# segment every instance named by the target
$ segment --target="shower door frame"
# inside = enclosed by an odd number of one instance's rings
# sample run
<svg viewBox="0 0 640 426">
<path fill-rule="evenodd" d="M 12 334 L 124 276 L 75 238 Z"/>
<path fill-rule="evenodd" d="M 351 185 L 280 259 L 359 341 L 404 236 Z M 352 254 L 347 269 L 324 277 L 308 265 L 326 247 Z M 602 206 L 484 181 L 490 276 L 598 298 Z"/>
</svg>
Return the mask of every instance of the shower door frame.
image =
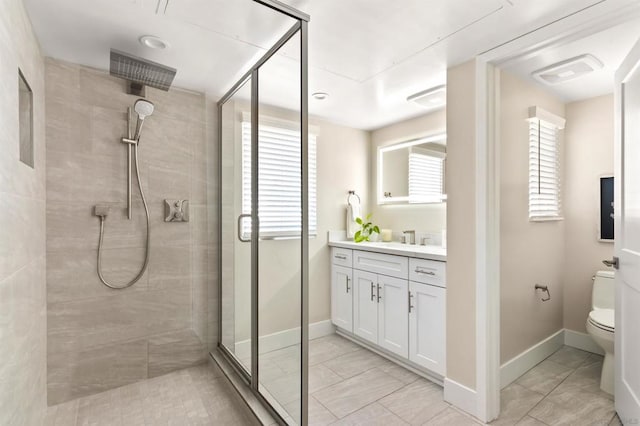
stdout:
<svg viewBox="0 0 640 426">
<path fill-rule="evenodd" d="M 259 104 L 259 69 L 291 39 L 300 33 L 300 119 L 301 141 L 301 191 L 302 213 L 301 252 L 301 303 L 300 307 L 301 319 L 301 368 L 300 386 L 301 398 L 300 425 L 304 426 L 308 425 L 308 375 L 309 321 L 309 273 L 308 142 L 309 127 L 308 120 L 308 24 L 310 16 L 276 0 L 252 0 L 298 21 L 231 87 L 231 89 L 217 102 L 218 129 L 218 242 L 222 243 L 222 120 L 223 106 L 247 81 L 251 79 L 251 149 L 252 153 L 251 212 L 252 225 L 251 236 L 251 375 L 246 371 L 222 343 L 222 249 L 218 253 L 218 329 L 217 348 L 230 363 L 249 387 L 254 395 L 279 423 L 287 424 L 281 415 L 259 391 L 259 359 L 258 274 L 259 221 L 258 214 L 258 185 L 259 179 L 257 154 L 258 150 Z"/>
</svg>

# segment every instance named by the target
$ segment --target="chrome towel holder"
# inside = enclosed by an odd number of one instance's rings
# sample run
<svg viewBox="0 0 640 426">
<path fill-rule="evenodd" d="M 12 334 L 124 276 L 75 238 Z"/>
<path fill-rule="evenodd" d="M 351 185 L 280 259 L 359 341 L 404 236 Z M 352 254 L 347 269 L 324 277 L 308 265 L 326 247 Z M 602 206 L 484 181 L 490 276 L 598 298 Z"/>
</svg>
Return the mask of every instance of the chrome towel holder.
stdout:
<svg viewBox="0 0 640 426">
<path fill-rule="evenodd" d="M 358 202 L 360 205 L 361 201 L 361 200 L 358 194 L 356 194 L 355 190 L 350 190 L 348 191 L 347 204 L 351 204 L 351 197 L 354 196 L 358 199 Z"/>
</svg>

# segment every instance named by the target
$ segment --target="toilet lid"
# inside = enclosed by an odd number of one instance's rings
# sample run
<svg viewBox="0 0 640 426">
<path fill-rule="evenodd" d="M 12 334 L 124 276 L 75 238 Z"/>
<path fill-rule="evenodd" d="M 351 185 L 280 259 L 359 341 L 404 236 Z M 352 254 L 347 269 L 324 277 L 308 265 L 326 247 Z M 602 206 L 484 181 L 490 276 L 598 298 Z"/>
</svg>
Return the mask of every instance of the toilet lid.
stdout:
<svg viewBox="0 0 640 426">
<path fill-rule="evenodd" d="M 590 312 L 589 317 L 590 321 L 595 325 L 601 328 L 606 329 L 613 331 L 615 327 L 615 311 L 612 309 L 597 309 Z"/>
</svg>

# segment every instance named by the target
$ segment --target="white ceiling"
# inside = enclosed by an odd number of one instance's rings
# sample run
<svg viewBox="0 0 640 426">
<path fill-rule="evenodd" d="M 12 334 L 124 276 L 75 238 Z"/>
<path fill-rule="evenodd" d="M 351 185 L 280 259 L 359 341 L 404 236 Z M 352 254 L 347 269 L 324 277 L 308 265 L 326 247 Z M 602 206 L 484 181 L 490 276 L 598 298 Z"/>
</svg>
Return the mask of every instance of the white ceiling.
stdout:
<svg viewBox="0 0 640 426">
<path fill-rule="evenodd" d="M 356 128 L 373 129 L 404 119 L 423 114 L 425 110 L 405 100 L 409 95 L 446 82 L 446 67 L 465 61 L 480 53 L 593 4 L 611 3 L 611 7 L 637 0 L 405 0 L 394 2 L 383 0 L 284 0 L 289 4 L 312 15 L 309 27 L 310 92 L 318 91 L 329 92 L 330 98 L 322 102 L 311 99 L 310 110 L 312 114 Z M 110 48 L 115 48 L 177 68 L 175 86 L 206 92 L 215 98 L 221 97 L 242 74 L 293 24 L 292 20 L 249 0 L 24 0 L 45 55 L 102 69 L 108 69 Z M 278 106 L 288 107 L 296 98 L 299 45 L 296 40 L 288 44 L 269 64 L 261 75 L 261 101 Z M 164 52 L 144 48 L 136 40 L 144 34 L 157 35 L 172 45 Z"/>
<path fill-rule="evenodd" d="M 613 92 L 615 72 L 625 57 L 640 37 L 640 20 L 635 19 L 588 36 L 539 51 L 535 55 L 510 63 L 502 68 L 554 93 L 566 102 L 571 102 L 589 98 Z M 604 64 L 603 68 L 573 80 L 555 85 L 545 85 L 532 77 L 533 72 L 540 69 L 565 60 L 579 56 L 585 54 L 590 54 L 598 59 Z"/>
</svg>

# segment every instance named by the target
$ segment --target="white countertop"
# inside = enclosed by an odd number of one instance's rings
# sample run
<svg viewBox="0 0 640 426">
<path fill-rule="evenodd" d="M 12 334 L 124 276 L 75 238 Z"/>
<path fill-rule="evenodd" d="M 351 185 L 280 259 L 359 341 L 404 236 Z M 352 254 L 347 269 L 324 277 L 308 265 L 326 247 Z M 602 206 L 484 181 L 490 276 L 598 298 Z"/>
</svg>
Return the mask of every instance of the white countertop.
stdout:
<svg viewBox="0 0 640 426">
<path fill-rule="evenodd" d="M 446 262 L 446 249 L 440 246 L 426 245 L 416 245 L 404 244 L 397 242 L 367 242 L 357 243 L 347 240 L 330 240 L 328 246 L 382 253 L 394 255 L 398 255 Z"/>
</svg>

